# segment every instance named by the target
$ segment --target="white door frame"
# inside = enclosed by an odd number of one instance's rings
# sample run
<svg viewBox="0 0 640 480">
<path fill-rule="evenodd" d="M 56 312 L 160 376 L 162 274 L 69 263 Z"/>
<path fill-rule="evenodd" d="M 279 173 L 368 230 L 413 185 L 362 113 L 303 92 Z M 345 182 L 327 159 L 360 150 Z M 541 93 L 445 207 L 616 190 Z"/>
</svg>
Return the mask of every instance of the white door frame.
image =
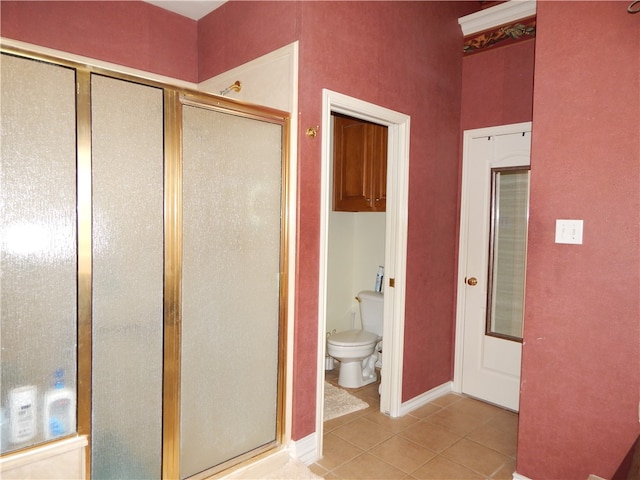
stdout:
<svg viewBox="0 0 640 480">
<path fill-rule="evenodd" d="M 458 284 L 457 293 L 456 323 L 454 376 L 452 390 L 458 393 L 462 393 L 462 380 L 463 358 L 465 318 L 464 318 L 466 295 L 466 290 L 463 283 L 466 275 L 467 255 L 467 246 L 469 239 L 467 235 L 467 204 L 466 197 L 469 190 L 469 184 L 471 180 L 465 167 L 470 155 L 470 143 L 472 138 L 519 133 L 526 130 L 531 132 L 532 122 L 521 123 L 474 129 L 464 131 L 463 138 L 461 195 L 460 229 L 459 240 L 458 273 L 457 280 Z"/>
<path fill-rule="evenodd" d="M 332 189 L 331 170 L 332 155 L 331 150 L 331 113 L 336 112 L 387 126 L 388 131 L 387 184 L 385 254 L 385 289 L 383 338 L 385 344 L 381 380 L 381 411 L 393 417 L 399 416 L 402 396 L 402 373 L 405 297 L 408 203 L 410 116 L 331 91 L 324 88 L 321 132 L 326 132 L 322 137 L 321 204 L 319 274 L 317 385 L 316 418 L 317 449 L 318 459 L 322 454 L 326 321 L 328 237 L 329 214 L 331 210 Z M 395 287 L 391 288 L 388 283 L 391 278 L 395 279 Z"/>
</svg>

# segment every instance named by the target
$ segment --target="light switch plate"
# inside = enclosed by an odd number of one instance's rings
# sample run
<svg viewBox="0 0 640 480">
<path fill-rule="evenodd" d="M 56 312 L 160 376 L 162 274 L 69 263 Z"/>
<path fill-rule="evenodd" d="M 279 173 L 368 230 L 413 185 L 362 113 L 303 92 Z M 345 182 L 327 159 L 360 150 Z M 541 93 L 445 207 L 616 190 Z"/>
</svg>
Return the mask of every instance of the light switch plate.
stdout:
<svg viewBox="0 0 640 480">
<path fill-rule="evenodd" d="M 556 226 L 555 243 L 570 244 L 583 244 L 583 220 L 557 219 L 556 222 Z"/>
</svg>

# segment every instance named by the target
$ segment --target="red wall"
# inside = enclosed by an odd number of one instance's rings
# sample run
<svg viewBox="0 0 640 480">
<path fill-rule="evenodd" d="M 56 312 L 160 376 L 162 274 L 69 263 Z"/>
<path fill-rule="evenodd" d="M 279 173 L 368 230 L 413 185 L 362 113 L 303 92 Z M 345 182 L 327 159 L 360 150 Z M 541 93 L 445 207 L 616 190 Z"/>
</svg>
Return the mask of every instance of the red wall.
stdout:
<svg viewBox="0 0 640 480">
<path fill-rule="evenodd" d="M 408 252 L 407 264 L 403 400 L 408 400 L 451 379 L 451 357 L 454 316 L 453 308 L 457 218 L 456 209 L 458 158 L 458 136 L 460 105 L 462 33 L 456 19 L 470 11 L 470 5 L 459 2 L 330 2 L 302 2 L 302 15 L 300 79 L 300 113 L 301 133 L 306 126 L 321 124 L 321 89 L 326 88 L 411 115 Z M 306 346 L 296 356 L 297 368 L 315 371 L 316 354 L 320 175 L 320 141 L 300 135 L 300 245 L 297 323 L 301 331 L 297 341 Z M 295 389 L 299 399 L 297 408 L 315 411 L 314 389 L 302 391 Z M 306 423 L 295 425 L 298 438 L 316 430 L 310 419 Z"/>
<path fill-rule="evenodd" d="M 501 47 L 495 47 L 463 58 L 462 104 L 461 126 L 464 130 L 532 121 L 534 64 L 535 40 L 528 40 Z"/>
<path fill-rule="evenodd" d="M 200 73 L 204 79 L 293 41 L 300 39 L 299 152 L 299 205 L 294 380 L 294 412 L 293 439 L 300 439 L 315 431 L 315 393 L 317 350 L 321 139 L 304 136 L 305 127 L 321 124 L 322 89 L 326 88 L 411 115 L 408 255 L 403 400 L 407 400 L 452 379 L 452 351 L 457 212 L 462 36 L 457 19 L 477 7 L 477 3 L 438 2 L 239 2 L 232 1 L 206 18 L 200 30 Z M 222 52 L 202 43 L 226 46 Z M 261 22 L 264 17 L 271 20 L 267 29 Z"/>
<path fill-rule="evenodd" d="M 531 174 L 531 202 L 526 305 L 517 468 L 518 473 L 534 479 L 585 479 L 590 473 L 609 479 L 639 434 L 638 411 L 640 387 L 640 279 L 639 241 L 640 209 L 640 16 L 626 13 L 629 2 L 542 2 L 538 2 L 538 25 L 536 42 Z M 580 245 L 554 244 L 555 219 L 584 219 L 584 243 Z"/>
<path fill-rule="evenodd" d="M 244 1 L 238 2 L 228 2 L 198 22 L 198 35 L 199 81 L 204 81 L 216 75 L 298 40 L 300 29 L 300 3 L 290 1 Z"/>
<path fill-rule="evenodd" d="M 195 82 L 197 78 L 197 22 L 143 2 L 125 1 L 11 1 L 1 0 L 0 5 L 0 30 L 3 37 L 18 40 L 175 78 Z"/>
</svg>

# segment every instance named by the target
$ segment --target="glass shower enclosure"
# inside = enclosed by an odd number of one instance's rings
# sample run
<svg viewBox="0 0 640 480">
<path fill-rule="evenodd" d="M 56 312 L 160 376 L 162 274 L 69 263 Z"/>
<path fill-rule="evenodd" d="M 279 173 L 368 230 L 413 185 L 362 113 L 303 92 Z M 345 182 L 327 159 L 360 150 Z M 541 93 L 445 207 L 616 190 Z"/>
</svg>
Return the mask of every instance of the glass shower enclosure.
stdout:
<svg viewBox="0 0 640 480">
<path fill-rule="evenodd" d="M 279 446 L 283 437 L 287 299 L 288 114 L 143 79 L 18 50 L 2 48 L 2 252 L 1 324 L 2 342 L 2 456 L 7 456 L 79 434 L 90 438 L 86 465 L 91 478 L 204 478 Z M 64 374 L 64 389 L 71 397 L 72 424 L 50 436 L 47 391 L 56 388 L 60 369 Z M 29 421 L 21 421 L 18 404 L 30 406 Z"/>
</svg>

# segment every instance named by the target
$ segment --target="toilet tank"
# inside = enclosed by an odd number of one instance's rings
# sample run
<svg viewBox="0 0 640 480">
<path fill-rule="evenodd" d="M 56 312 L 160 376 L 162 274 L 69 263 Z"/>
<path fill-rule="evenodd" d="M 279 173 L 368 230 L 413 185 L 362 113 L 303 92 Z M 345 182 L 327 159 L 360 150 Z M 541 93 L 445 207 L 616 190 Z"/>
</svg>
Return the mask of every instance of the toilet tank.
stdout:
<svg viewBox="0 0 640 480">
<path fill-rule="evenodd" d="M 382 337 L 383 331 L 383 312 L 384 298 L 382 293 L 373 291 L 366 290 L 358 293 L 358 297 L 360 301 L 360 311 L 364 330 L 374 333 Z"/>
</svg>

